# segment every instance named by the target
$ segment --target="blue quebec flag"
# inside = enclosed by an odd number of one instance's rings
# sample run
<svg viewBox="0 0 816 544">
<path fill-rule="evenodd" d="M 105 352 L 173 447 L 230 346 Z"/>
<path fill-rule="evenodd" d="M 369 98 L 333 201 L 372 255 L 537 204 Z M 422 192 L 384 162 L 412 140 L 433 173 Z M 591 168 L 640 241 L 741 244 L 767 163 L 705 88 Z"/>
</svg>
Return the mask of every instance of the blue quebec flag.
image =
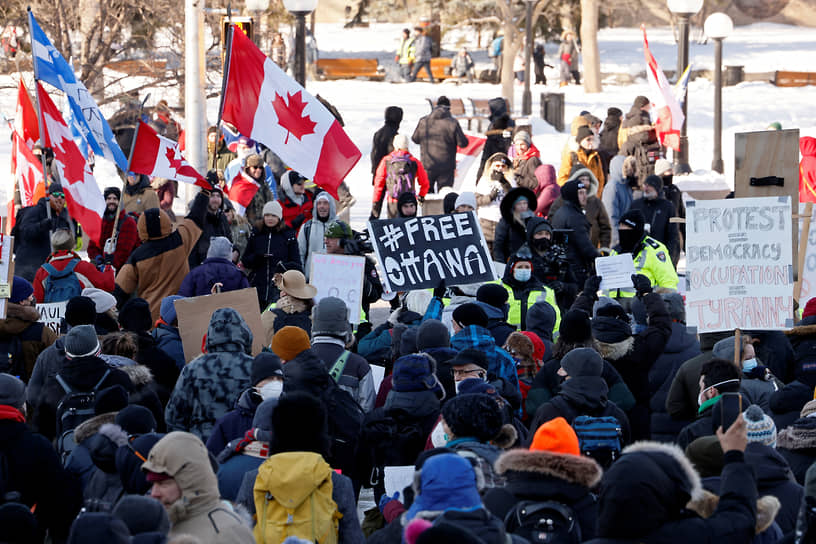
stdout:
<svg viewBox="0 0 816 544">
<path fill-rule="evenodd" d="M 34 18 L 33 13 L 28 11 L 32 40 L 32 48 L 35 79 L 46 82 L 64 92 L 68 99 L 73 115 L 85 139 L 95 155 L 102 156 L 114 162 L 121 170 L 127 170 L 127 159 L 118 145 L 108 124 L 92 96 L 82 82 L 78 80 L 70 66 L 61 54 L 53 46 Z"/>
</svg>

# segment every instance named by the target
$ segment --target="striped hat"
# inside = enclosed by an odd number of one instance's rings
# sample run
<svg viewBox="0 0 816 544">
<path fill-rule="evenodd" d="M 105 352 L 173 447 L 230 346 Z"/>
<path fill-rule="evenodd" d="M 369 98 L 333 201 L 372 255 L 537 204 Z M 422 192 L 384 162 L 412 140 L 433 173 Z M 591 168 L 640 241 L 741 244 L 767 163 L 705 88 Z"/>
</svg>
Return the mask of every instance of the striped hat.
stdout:
<svg viewBox="0 0 816 544">
<path fill-rule="evenodd" d="M 777 431 L 774 421 L 767 415 L 762 410 L 758 405 L 751 405 L 743 414 L 747 427 L 747 439 L 749 443 L 755 442 L 772 447 L 776 447 Z"/>
</svg>

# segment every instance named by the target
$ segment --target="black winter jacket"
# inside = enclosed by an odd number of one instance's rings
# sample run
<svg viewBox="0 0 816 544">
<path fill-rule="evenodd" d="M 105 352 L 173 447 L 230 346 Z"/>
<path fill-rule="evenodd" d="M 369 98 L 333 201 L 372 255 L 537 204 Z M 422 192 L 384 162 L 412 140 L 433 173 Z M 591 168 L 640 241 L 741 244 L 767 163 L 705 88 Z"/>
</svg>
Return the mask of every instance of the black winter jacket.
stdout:
<svg viewBox="0 0 816 544">
<path fill-rule="evenodd" d="M 677 215 L 676 211 L 672 203 L 661 195 L 657 198 L 653 200 L 642 198 L 634 200 L 630 206 L 630 210 L 640 210 L 644 215 L 646 224 L 650 225 L 649 230 L 649 236 L 663 243 L 667 248 L 672 258 L 679 257 L 680 249 L 679 237 L 677 224 L 669 222 L 671 218 Z"/>
<path fill-rule="evenodd" d="M 207 212 L 202 223 L 202 232 L 196 244 L 192 250 L 188 258 L 189 266 L 191 270 L 203 262 L 207 257 L 211 237 L 225 237 L 232 241 L 232 231 L 226 216 L 220 208 L 216 213 Z"/>
<path fill-rule="evenodd" d="M 40 266 L 44 263 L 51 252 L 50 239 L 50 233 L 52 225 L 55 229 L 72 229 L 72 223 L 66 207 L 64 207 L 58 217 L 52 210 L 51 219 L 48 218 L 48 202 L 43 196 L 35 205 L 20 209 L 16 216 L 14 252 L 15 256 L 15 274 L 24 278 L 31 282 Z"/>
<path fill-rule="evenodd" d="M 583 274 L 592 269 L 595 257 L 598 256 L 598 251 L 593 245 L 590 238 L 590 224 L 585 215 L 576 203 L 568 201 L 558 209 L 551 219 L 553 229 L 569 229 L 573 231 L 568 235 L 568 241 L 566 249 L 566 256 L 569 263 L 577 269 L 575 273 L 577 278 L 583 278 Z"/>
<path fill-rule="evenodd" d="M 276 267 L 280 262 L 289 263 L 297 263 L 301 267 L 300 256 L 295 231 L 286 227 L 271 229 L 265 226 L 260 231 L 252 235 L 242 258 L 242 262 L 247 269 L 251 270 L 250 284 L 258 289 L 259 302 L 267 303 L 277 298 L 274 277 Z"/>
<path fill-rule="evenodd" d="M 438 106 L 428 115 L 420 119 L 412 136 L 412 141 L 420 145 L 421 153 L 421 161 L 431 181 L 444 174 L 452 176 L 456 165 L 456 153 L 457 147 L 467 147 L 468 141 L 458 121 L 453 118 L 448 107 Z"/>
<path fill-rule="evenodd" d="M 383 157 L 393 151 L 393 138 L 399 131 L 400 124 L 403 118 L 403 109 L 397 106 L 388 106 L 385 111 L 385 122 L 383 126 L 374 133 L 372 144 L 372 149 L 370 154 L 371 164 L 371 173 L 374 175 L 379 164 Z"/>
<path fill-rule="evenodd" d="M 796 482 L 786 459 L 778 452 L 774 448 L 757 443 L 749 443 L 745 452 L 745 462 L 753 468 L 756 475 L 759 496 L 770 495 L 777 497 L 782 505 L 775 519 L 784 534 L 791 534 L 794 530 L 799 509 L 802 503 L 804 491 L 802 485 Z"/>
</svg>

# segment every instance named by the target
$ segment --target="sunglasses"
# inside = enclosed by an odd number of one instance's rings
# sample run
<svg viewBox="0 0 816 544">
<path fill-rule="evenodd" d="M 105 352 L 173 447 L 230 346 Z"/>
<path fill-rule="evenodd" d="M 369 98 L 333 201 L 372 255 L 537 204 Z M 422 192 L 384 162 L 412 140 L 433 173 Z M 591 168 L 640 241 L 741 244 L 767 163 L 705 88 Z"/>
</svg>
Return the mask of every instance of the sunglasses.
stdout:
<svg viewBox="0 0 816 544">
<path fill-rule="evenodd" d="M 65 198 L 65 194 L 61 192 L 51 192 L 50 195 L 57 198 Z"/>
</svg>

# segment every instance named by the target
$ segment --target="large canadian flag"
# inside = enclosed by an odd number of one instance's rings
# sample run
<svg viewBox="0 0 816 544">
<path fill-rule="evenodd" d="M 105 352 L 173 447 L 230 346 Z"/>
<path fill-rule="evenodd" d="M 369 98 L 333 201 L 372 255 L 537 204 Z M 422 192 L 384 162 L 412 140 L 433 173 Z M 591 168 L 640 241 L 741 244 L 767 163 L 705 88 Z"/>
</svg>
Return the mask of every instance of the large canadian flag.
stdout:
<svg viewBox="0 0 816 544">
<path fill-rule="evenodd" d="M 669 84 L 664 73 L 660 68 L 650 50 L 647 38 L 645 26 L 642 25 L 644 52 L 647 68 L 647 77 L 651 87 L 655 94 L 654 104 L 657 111 L 656 131 L 661 144 L 676 151 L 680 151 L 680 132 L 685 118 L 681 107 L 674 95 L 673 89 Z"/>
<path fill-rule="evenodd" d="M 38 200 L 38 196 L 44 196 L 43 168 L 41 160 L 32 153 L 33 144 L 39 139 L 39 129 L 37 115 L 26 89 L 21 78 L 18 87 L 18 97 L 14 125 L 11 160 L 16 182 L 19 188 L 22 207 L 34 205 Z"/>
<path fill-rule="evenodd" d="M 38 82 L 37 87 L 38 99 L 44 124 L 43 130 L 45 146 L 54 149 L 54 162 L 64 190 L 69 213 L 78 222 L 91 239 L 99 241 L 101 233 L 101 220 L 105 207 L 105 201 L 86 160 L 73 140 L 71 131 L 51 99 Z"/>
<path fill-rule="evenodd" d="M 252 200 L 257 192 L 260 188 L 260 184 L 251 178 L 242 170 L 234 177 L 232 182 L 227 191 L 227 196 L 242 216 L 245 212 L 246 208 Z"/>
<path fill-rule="evenodd" d="M 152 177 L 158 177 L 175 180 L 196 185 L 208 189 L 212 186 L 204 177 L 190 165 L 182 155 L 176 142 L 157 134 L 155 130 L 147 124 L 140 120 L 130 162 L 129 170 Z"/>
<path fill-rule="evenodd" d="M 322 104 L 262 53 L 243 32 L 233 25 L 230 54 L 225 72 L 226 84 L 222 102 L 222 119 L 232 124 L 240 133 L 266 145 L 289 166 L 336 197 L 339 185 L 361 157 L 361 153 L 331 113 Z"/>
</svg>

